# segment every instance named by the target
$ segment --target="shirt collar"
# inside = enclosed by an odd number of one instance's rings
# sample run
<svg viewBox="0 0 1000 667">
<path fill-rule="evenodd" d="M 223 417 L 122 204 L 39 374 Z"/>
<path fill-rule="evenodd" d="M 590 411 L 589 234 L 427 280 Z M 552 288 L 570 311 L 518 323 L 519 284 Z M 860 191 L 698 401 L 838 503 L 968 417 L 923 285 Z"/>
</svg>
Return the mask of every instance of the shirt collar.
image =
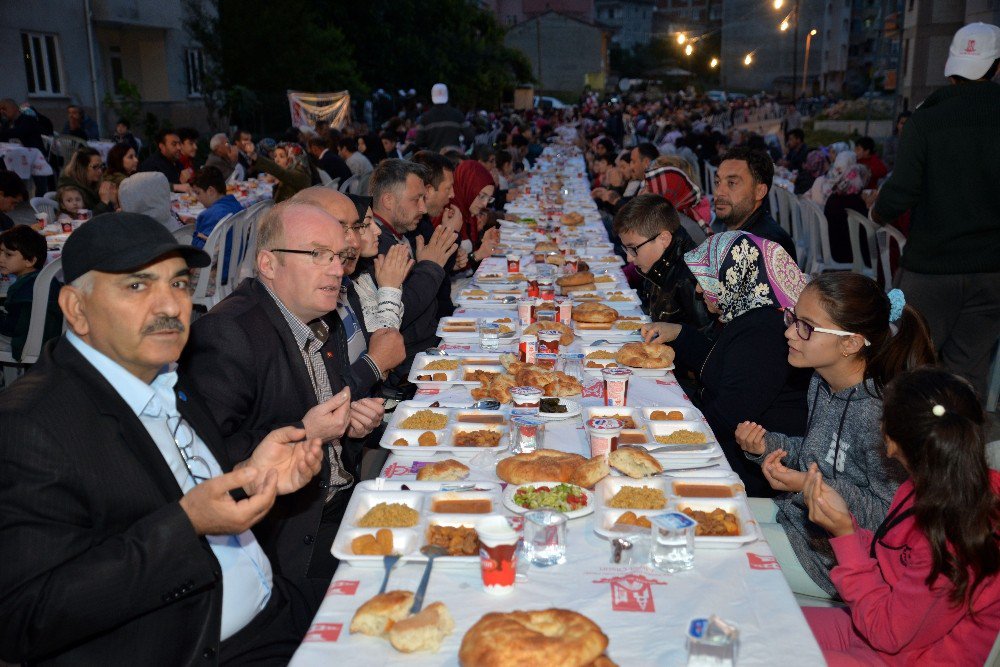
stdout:
<svg viewBox="0 0 1000 667">
<path fill-rule="evenodd" d="M 387 230 L 394 236 L 397 241 L 401 241 L 403 239 L 403 235 L 397 232 L 390 223 L 373 211 L 373 215 L 376 220 L 380 226 L 383 230 Z"/>
<path fill-rule="evenodd" d="M 289 327 L 299 349 L 304 349 L 307 343 L 317 338 L 310 327 L 313 323 L 328 331 L 328 327 L 321 317 L 309 323 L 304 322 L 289 310 L 267 284 L 258 280 L 275 302 Z"/>
<path fill-rule="evenodd" d="M 177 373 L 164 368 L 150 384 L 144 382 L 113 360 L 84 341 L 72 331 L 67 331 L 65 337 L 81 354 L 112 386 L 137 416 L 148 413 L 152 416 L 158 416 L 163 407 L 173 408 L 173 406 L 163 406 L 164 391 L 173 396 L 173 388 L 177 380 Z"/>
</svg>

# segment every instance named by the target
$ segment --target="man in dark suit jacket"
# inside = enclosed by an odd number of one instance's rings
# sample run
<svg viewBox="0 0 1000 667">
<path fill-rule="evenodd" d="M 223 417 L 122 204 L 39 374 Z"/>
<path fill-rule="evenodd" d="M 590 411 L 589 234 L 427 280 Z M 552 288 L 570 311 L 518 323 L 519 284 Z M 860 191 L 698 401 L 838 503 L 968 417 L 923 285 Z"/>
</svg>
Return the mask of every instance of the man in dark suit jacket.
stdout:
<svg viewBox="0 0 1000 667">
<path fill-rule="evenodd" d="M 311 137 L 308 141 L 307 147 L 310 155 L 315 161 L 316 166 L 324 171 L 333 179 L 340 179 L 339 184 L 343 183 L 352 176 L 352 172 L 344 160 L 335 151 L 330 149 L 328 141 L 321 137 Z"/>
<path fill-rule="evenodd" d="M 159 172 L 165 174 L 173 192 L 190 192 L 190 185 L 182 182 L 182 176 L 183 168 L 179 161 L 181 150 L 181 141 L 176 131 L 168 130 L 161 130 L 155 137 L 157 148 L 139 165 L 138 172 Z"/>
<path fill-rule="evenodd" d="M 406 391 L 409 384 L 406 380 L 414 357 L 419 352 L 437 343 L 436 330 L 439 317 L 437 310 L 437 295 L 442 282 L 448 279 L 444 269 L 449 259 L 458 249 L 456 233 L 444 226 L 439 226 L 426 244 L 423 237 L 408 239 L 406 234 L 416 229 L 422 216 L 427 213 L 425 184 L 429 179 L 427 167 L 415 163 L 396 159 L 387 159 L 378 164 L 370 180 L 373 213 L 381 232 L 379 238 L 379 254 L 384 255 L 395 244 L 405 244 L 417 262 L 402 286 L 404 311 L 401 327 L 406 349 L 406 360 L 391 372 L 387 381 L 387 385 Z"/>
<path fill-rule="evenodd" d="M 360 449 L 352 439 L 367 436 L 381 421 L 384 413 L 381 399 L 360 398 L 352 403 L 347 431 L 326 406 L 330 396 L 350 395 L 351 369 L 344 361 L 343 326 L 336 314 L 342 274 L 341 254 L 346 250 L 341 224 L 320 209 L 308 204 L 285 202 L 270 209 L 259 223 L 257 254 L 258 278 L 245 280 L 234 292 L 194 324 L 190 343 L 181 359 L 180 373 L 203 394 L 222 432 L 229 456 L 240 458 L 260 434 L 289 423 L 302 423 L 309 437 L 323 440 L 326 454 L 318 483 L 279 500 L 271 514 L 254 529 L 276 570 L 304 587 L 324 592 L 337 564 L 329 551 L 353 487 Z"/>
<path fill-rule="evenodd" d="M 71 330 L 48 346 L 34 370 L 0 395 L 0 554 L 0 659 L 39 664 L 190 664 L 290 658 L 311 620 L 306 601 L 283 578 L 275 576 L 249 528 L 270 509 L 276 495 L 300 489 L 319 471 L 322 455 L 319 441 L 304 442 L 302 429 L 289 428 L 270 434 L 234 469 L 201 397 L 164 368 L 181 354 L 191 313 L 188 266 L 207 266 L 209 257 L 200 250 L 181 245 L 155 220 L 139 214 L 109 214 L 96 217 L 64 246 L 63 265 L 67 283 L 58 300 Z M 346 404 L 340 414 L 346 424 Z"/>
</svg>

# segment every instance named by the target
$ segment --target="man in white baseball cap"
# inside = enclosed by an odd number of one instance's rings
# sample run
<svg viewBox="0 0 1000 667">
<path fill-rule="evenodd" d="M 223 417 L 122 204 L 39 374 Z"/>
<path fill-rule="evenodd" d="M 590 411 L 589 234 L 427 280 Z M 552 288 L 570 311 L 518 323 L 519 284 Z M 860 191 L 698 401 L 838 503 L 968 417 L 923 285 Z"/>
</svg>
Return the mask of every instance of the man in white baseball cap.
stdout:
<svg viewBox="0 0 1000 667">
<path fill-rule="evenodd" d="M 444 148 L 457 147 L 464 151 L 466 146 L 471 145 L 475 133 L 462 112 L 449 105 L 449 91 L 447 85 L 439 82 L 433 85 L 431 91 L 432 107 L 422 114 L 418 122 L 418 128 L 415 142 L 417 147 L 439 152 Z"/>
<path fill-rule="evenodd" d="M 991 353 L 1000 334 L 1000 197 L 998 159 L 1000 144 L 1000 84 L 993 81 L 1000 66 L 1000 27 L 976 22 L 956 31 L 943 72 L 952 83 L 933 92 L 915 111 L 901 133 L 894 171 L 881 189 L 871 213 L 874 221 L 889 224 L 907 211 L 911 211 L 911 227 L 902 258 L 898 285 L 905 293 L 907 301 L 925 316 L 942 364 L 950 370 L 969 379 L 985 401 Z"/>
<path fill-rule="evenodd" d="M 993 79 L 985 75 L 992 68 L 995 77 L 996 69 L 992 67 L 1000 57 L 1000 27 L 983 23 L 974 23 L 965 26 L 957 31 L 952 41 L 944 71 L 946 77 L 958 76 L 968 80 Z"/>
</svg>

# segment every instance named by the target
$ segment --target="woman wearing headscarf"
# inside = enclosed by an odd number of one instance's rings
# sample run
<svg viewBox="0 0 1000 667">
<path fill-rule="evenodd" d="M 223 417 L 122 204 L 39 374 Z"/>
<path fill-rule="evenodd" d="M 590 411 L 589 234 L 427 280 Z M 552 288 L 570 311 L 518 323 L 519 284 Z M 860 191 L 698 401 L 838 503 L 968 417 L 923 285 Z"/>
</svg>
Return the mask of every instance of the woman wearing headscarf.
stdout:
<svg viewBox="0 0 1000 667">
<path fill-rule="evenodd" d="M 683 257 L 697 281 L 707 308 L 723 326 L 715 341 L 688 325 L 656 323 L 643 326 L 642 332 L 647 342 L 671 343 L 675 351 L 677 366 L 693 373 L 700 384 L 699 395 L 694 398 L 706 417 L 732 468 L 742 479 L 749 496 L 768 497 L 775 495 L 758 466 L 749 464 L 735 440 L 735 427 L 745 420 L 771 423 L 774 429 L 788 429 L 796 435 L 804 435 L 807 415 L 806 393 L 810 373 L 789 365 L 782 309 L 793 306 L 807 281 L 792 258 L 776 243 L 742 232 L 724 232 L 713 236 Z M 755 421 L 743 415 L 758 415 Z"/>
<path fill-rule="evenodd" d="M 470 254 L 470 262 L 477 263 L 490 256 L 499 244 L 499 232 L 492 230 L 482 233 L 480 219 L 480 215 L 492 200 L 496 186 L 492 176 L 486 168 L 476 160 L 463 160 L 454 171 L 454 195 L 449 203 L 458 208 L 462 216 L 462 225 L 459 231 L 460 242 Z"/>
<path fill-rule="evenodd" d="M 82 193 L 84 200 L 84 206 L 91 211 L 93 215 L 115 211 L 117 192 L 114 184 L 103 180 L 105 166 L 98 151 L 89 147 L 84 147 L 76 150 L 68 163 L 60 175 L 57 187 L 74 186 Z"/>
<path fill-rule="evenodd" d="M 381 140 L 377 134 L 373 133 L 368 133 L 358 138 L 358 149 L 369 161 L 374 167 L 388 157 Z"/>
<path fill-rule="evenodd" d="M 847 167 L 839 169 L 835 166 L 828 172 L 824 190 L 828 191 L 824 208 L 824 214 L 827 220 L 832 259 L 836 262 L 849 263 L 853 258 L 847 214 L 848 209 L 857 211 L 867 217 L 868 208 L 861 194 L 870 178 L 870 170 L 866 166 L 850 160 L 849 156 L 854 157 L 852 151 L 838 154 L 838 160 L 851 163 Z M 867 243 L 861 243 L 861 253 L 866 264 L 870 261 Z"/>
<path fill-rule="evenodd" d="M 281 143 L 276 145 L 272 152 L 272 159 L 259 155 L 254 147 L 248 155 L 253 172 L 259 171 L 269 174 L 277 179 L 278 183 L 273 190 L 273 198 L 275 203 L 279 203 L 291 197 L 298 192 L 310 186 L 312 182 L 311 172 L 304 152 L 299 144 Z"/>
</svg>

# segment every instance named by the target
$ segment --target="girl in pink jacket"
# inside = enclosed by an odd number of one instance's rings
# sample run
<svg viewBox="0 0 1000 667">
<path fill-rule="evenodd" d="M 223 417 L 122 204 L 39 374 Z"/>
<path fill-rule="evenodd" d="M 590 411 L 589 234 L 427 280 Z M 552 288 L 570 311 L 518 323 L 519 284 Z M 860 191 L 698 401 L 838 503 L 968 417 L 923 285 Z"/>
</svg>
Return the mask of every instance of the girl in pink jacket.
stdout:
<svg viewBox="0 0 1000 667">
<path fill-rule="evenodd" d="M 838 564 L 830 573 L 834 584 L 849 609 L 808 608 L 803 611 L 830 665 L 983 665 L 1000 630 L 1000 552 L 997 529 L 1000 525 L 1000 474 L 990 471 L 985 460 L 985 415 L 974 392 L 966 382 L 942 370 L 927 367 L 901 374 L 885 389 L 883 431 L 888 456 L 901 462 L 911 477 L 897 491 L 885 520 L 874 534 L 857 526 L 841 497 L 827 485 L 813 463 L 804 490 L 810 520 L 829 531 Z"/>
</svg>

